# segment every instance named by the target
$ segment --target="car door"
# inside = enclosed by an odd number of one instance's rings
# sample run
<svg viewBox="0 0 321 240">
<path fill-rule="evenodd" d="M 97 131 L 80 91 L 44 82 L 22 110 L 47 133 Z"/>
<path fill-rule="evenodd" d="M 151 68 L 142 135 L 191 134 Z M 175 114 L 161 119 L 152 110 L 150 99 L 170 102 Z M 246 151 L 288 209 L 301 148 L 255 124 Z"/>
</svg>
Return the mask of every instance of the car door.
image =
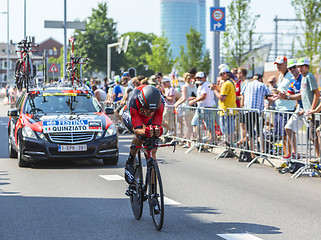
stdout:
<svg viewBox="0 0 321 240">
<path fill-rule="evenodd" d="M 21 111 L 24 100 L 26 96 L 26 92 L 23 92 L 16 102 L 16 109 L 18 113 L 17 116 L 11 116 L 9 122 L 9 144 L 11 143 L 15 150 L 17 150 L 17 129 L 21 127 L 20 124 L 19 118 L 21 118 Z"/>
</svg>

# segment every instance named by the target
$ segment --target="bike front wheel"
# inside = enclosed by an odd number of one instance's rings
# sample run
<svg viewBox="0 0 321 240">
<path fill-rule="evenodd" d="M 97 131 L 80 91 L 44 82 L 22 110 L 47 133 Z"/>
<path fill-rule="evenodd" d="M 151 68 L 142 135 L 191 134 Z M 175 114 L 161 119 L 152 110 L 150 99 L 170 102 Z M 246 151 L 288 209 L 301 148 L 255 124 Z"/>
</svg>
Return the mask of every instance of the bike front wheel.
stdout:
<svg viewBox="0 0 321 240">
<path fill-rule="evenodd" d="M 152 217 L 155 228 L 159 231 L 161 230 L 163 225 L 164 219 L 164 200 L 163 187 L 160 173 L 159 168 L 157 163 L 154 159 L 150 159 L 149 162 L 150 162 L 149 171 L 148 193 L 148 202 L 149 200 L 150 213 Z"/>
<path fill-rule="evenodd" d="M 130 201 L 133 213 L 136 219 L 138 220 L 141 218 L 143 210 L 144 193 L 142 183 L 143 185 L 143 176 L 141 162 L 137 160 L 137 157 L 134 162 L 134 174 L 135 178 L 134 183 L 129 186 L 131 194 L 130 197 Z"/>
</svg>

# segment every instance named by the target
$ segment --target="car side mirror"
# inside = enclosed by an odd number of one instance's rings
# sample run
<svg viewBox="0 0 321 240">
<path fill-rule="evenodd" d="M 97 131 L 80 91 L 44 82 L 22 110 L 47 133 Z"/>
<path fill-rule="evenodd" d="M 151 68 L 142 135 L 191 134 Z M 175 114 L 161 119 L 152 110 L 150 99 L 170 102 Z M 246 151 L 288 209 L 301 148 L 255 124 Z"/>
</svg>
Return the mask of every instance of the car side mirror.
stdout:
<svg viewBox="0 0 321 240">
<path fill-rule="evenodd" d="M 7 115 L 13 117 L 15 117 L 19 115 L 18 109 L 11 109 L 10 111 L 9 109 Z"/>
<path fill-rule="evenodd" d="M 114 109 L 110 107 L 106 107 L 105 110 L 105 112 L 107 115 L 114 114 Z"/>
</svg>

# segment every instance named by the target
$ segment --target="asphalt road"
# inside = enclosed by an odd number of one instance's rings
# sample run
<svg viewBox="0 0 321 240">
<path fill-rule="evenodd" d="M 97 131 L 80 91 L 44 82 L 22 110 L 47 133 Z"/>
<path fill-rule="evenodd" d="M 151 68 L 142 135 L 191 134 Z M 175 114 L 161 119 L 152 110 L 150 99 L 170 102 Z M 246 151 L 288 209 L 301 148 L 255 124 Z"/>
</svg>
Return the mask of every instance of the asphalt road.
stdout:
<svg viewBox="0 0 321 240">
<path fill-rule="evenodd" d="M 156 231 L 148 212 L 148 205 L 144 204 L 144 211 L 142 219 L 138 221 L 133 217 L 128 197 L 124 194 L 127 186 L 123 178 L 123 166 L 128 153 L 131 135 L 120 136 L 120 160 L 117 166 L 104 166 L 100 160 L 73 162 L 67 160 L 56 162 L 44 162 L 37 164 L 32 168 L 19 168 L 15 159 L 8 158 L 7 143 L 7 117 L 0 117 L 0 236 L 0 240 L 13 239 L 157 239 L 226 239 L 241 240 L 298 239 L 303 240 L 320 239 L 321 213 L 319 206 L 321 197 L 320 188 L 320 178 L 301 177 L 293 180 L 290 174 L 279 175 L 272 167 L 255 163 L 251 168 L 246 168 L 246 163 L 240 163 L 235 159 L 225 159 L 213 160 L 215 153 L 198 153 L 196 150 L 189 154 L 184 153 L 185 149 L 178 147 L 174 154 L 170 148 L 159 149 L 158 156 L 166 199 L 164 227 L 161 232 Z M 4 111 L 1 107 L 0 114 Z"/>
</svg>

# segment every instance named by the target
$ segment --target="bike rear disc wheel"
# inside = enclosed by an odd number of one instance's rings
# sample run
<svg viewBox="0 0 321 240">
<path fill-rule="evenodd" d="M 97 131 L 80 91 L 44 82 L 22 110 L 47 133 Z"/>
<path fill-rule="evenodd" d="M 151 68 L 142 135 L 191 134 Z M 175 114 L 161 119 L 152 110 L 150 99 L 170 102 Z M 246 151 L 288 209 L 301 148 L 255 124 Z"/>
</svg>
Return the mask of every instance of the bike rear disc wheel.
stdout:
<svg viewBox="0 0 321 240">
<path fill-rule="evenodd" d="M 160 172 L 158 166 L 158 165 L 155 160 L 152 160 L 151 163 L 150 167 L 150 171 L 148 187 L 148 196 L 150 211 L 150 213 L 152 217 L 155 228 L 159 231 L 161 230 L 163 225 L 164 219 L 164 198 L 162 182 Z"/>
<path fill-rule="evenodd" d="M 131 191 L 132 193 L 130 197 L 130 201 L 132 209 L 132 211 L 136 219 L 138 220 L 141 218 L 143 210 L 144 193 L 142 185 L 143 179 L 142 167 L 141 166 L 137 160 L 137 157 L 134 162 L 134 173 L 135 179 L 134 184 L 130 184 Z"/>
</svg>

